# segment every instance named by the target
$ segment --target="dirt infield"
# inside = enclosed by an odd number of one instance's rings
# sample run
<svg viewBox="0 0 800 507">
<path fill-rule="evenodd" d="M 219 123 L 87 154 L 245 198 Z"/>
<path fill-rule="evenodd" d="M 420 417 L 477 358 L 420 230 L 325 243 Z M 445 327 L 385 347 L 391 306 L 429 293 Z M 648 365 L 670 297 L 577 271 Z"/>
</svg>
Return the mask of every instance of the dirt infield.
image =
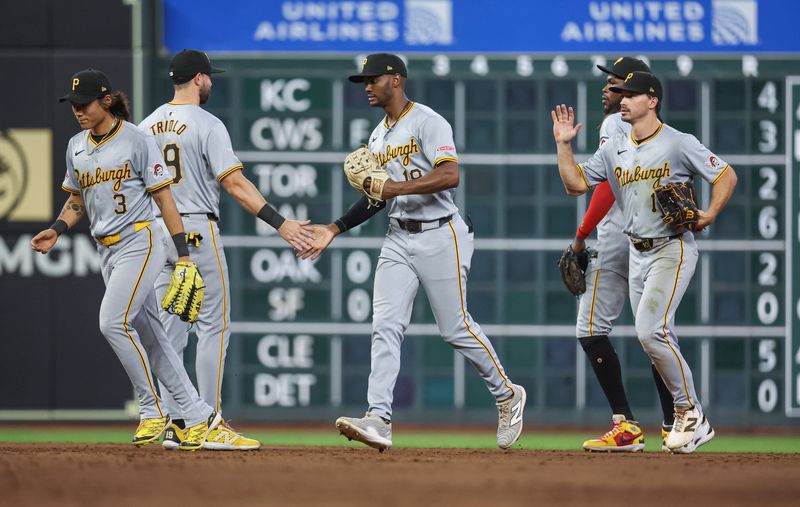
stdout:
<svg viewBox="0 0 800 507">
<path fill-rule="evenodd" d="M 366 505 L 384 507 L 400 506 L 579 505 L 674 505 L 684 503 L 706 507 L 740 505 L 796 505 L 800 494 L 800 455 L 740 454 L 698 454 L 690 456 L 671 456 L 654 453 L 635 455 L 588 454 L 573 452 L 430 449 L 396 449 L 382 454 L 367 448 L 269 448 L 247 453 L 200 452 L 192 453 L 168 452 L 155 445 L 139 449 L 120 445 L 1 444 L 0 449 L 0 504 L 12 506 L 99 506 L 170 505 L 179 507 L 280 505 L 345 506 Z"/>
</svg>

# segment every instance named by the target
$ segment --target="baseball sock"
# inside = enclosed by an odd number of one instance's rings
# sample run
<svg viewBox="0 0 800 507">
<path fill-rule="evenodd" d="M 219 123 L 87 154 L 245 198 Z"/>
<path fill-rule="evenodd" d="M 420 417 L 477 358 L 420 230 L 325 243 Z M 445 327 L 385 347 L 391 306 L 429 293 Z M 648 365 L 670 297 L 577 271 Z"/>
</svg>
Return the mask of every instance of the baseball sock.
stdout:
<svg viewBox="0 0 800 507">
<path fill-rule="evenodd" d="M 674 423 L 674 404 L 673 397 L 663 380 L 655 366 L 651 365 L 652 376 L 653 376 L 657 390 L 663 414 L 663 423 L 670 426 Z"/>
<path fill-rule="evenodd" d="M 172 422 L 174 424 L 179 428 L 181 429 L 185 429 L 185 423 L 183 419 L 173 419 Z"/>
<path fill-rule="evenodd" d="M 580 344 L 588 357 L 597 378 L 614 414 L 624 414 L 628 420 L 635 420 L 626 395 L 622 379 L 619 359 L 608 337 L 604 335 L 579 337 Z"/>
</svg>

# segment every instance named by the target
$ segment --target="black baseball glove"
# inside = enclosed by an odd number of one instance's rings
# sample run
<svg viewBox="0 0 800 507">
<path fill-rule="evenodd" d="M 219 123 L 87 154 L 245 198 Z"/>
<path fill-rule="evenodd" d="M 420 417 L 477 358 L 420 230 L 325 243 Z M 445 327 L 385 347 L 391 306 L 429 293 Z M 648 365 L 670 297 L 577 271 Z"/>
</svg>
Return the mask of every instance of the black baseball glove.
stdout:
<svg viewBox="0 0 800 507">
<path fill-rule="evenodd" d="M 659 186 L 654 189 L 655 198 L 654 200 L 663 222 L 674 225 L 679 231 L 688 230 L 693 230 L 699 218 L 697 205 L 694 196 L 693 188 L 691 184 L 683 183 L 670 183 L 664 186 Z"/>
<path fill-rule="evenodd" d="M 585 274 L 588 267 L 589 261 L 593 253 L 590 249 L 586 248 L 577 253 L 572 249 L 572 244 L 563 253 L 558 262 L 558 266 L 563 282 L 570 293 L 577 297 L 583 294 L 586 290 Z"/>
</svg>

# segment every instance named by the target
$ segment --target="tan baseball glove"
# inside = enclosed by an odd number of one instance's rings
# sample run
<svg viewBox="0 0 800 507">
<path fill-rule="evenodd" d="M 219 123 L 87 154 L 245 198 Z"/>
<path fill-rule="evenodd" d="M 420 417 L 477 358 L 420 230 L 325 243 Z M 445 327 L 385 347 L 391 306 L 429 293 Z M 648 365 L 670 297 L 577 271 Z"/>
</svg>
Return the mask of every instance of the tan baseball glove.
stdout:
<svg viewBox="0 0 800 507">
<path fill-rule="evenodd" d="M 384 200 L 382 196 L 386 181 L 390 179 L 388 174 L 378 161 L 377 157 L 365 146 L 363 146 L 348 155 L 344 162 L 343 169 L 348 180 L 351 186 L 367 197 L 371 206 L 376 206 Z"/>
</svg>

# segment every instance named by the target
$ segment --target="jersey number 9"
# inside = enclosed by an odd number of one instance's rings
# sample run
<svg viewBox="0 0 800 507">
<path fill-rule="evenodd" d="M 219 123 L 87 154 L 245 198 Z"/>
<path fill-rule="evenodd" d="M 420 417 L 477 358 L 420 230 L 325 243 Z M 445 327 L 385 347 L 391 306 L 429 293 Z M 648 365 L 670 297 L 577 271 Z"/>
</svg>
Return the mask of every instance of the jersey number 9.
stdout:
<svg viewBox="0 0 800 507">
<path fill-rule="evenodd" d="M 175 176 L 172 182 L 174 184 L 178 184 L 182 179 L 180 149 L 176 143 L 169 143 L 163 149 L 163 153 L 165 164 L 173 169 Z"/>
</svg>

